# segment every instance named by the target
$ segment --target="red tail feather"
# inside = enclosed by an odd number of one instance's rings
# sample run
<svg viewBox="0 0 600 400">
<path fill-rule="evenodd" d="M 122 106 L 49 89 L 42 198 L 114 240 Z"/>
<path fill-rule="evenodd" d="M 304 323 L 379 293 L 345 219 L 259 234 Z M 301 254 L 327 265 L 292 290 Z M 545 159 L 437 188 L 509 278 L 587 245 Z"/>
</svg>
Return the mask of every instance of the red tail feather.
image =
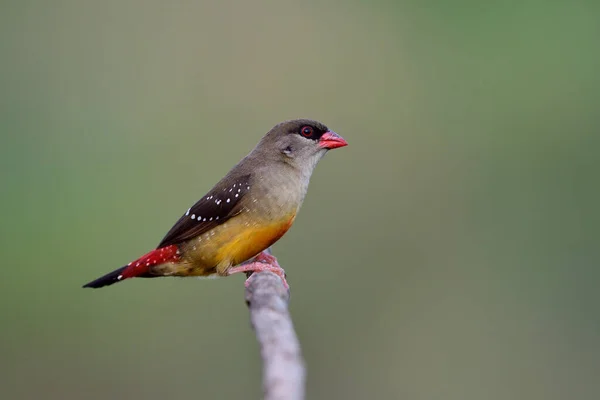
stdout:
<svg viewBox="0 0 600 400">
<path fill-rule="evenodd" d="M 149 272 L 151 267 L 162 263 L 179 261 L 180 257 L 179 251 L 177 245 L 172 245 L 157 249 L 148 253 L 136 260 L 123 267 L 109 273 L 83 286 L 85 287 L 98 288 L 119 282 L 127 278 L 138 277 L 154 277 Z"/>
<path fill-rule="evenodd" d="M 122 279 L 130 278 L 144 275 L 148 273 L 151 267 L 162 263 L 179 261 L 180 255 L 177 245 L 171 245 L 165 247 L 156 249 L 148 253 L 136 260 L 128 264 L 122 272 Z"/>
</svg>

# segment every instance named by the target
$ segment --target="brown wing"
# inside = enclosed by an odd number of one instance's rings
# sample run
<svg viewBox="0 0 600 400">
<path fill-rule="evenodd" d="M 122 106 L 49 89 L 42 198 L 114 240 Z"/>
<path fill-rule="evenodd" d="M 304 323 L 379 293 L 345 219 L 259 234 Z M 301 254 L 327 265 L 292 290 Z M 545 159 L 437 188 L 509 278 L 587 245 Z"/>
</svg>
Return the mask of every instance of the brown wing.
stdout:
<svg viewBox="0 0 600 400">
<path fill-rule="evenodd" d="M 245 175 L 234 179 L 220 182 L 208 193 L 191 207 L 186 212 L 174 225 L 162 240 L 158 246 L 158 248 L 181 243 L 194 237 L 198 236 L 223 223 L 237 214 L 241 211 L 240 200 L 250 191 L 250 175 Z"/>
</svg>

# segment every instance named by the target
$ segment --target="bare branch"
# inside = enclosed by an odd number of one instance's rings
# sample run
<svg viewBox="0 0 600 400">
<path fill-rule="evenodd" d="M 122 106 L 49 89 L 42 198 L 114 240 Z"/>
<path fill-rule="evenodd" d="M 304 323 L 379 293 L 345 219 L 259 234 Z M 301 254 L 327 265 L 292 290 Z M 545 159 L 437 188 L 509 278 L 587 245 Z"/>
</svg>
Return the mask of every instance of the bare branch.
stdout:
<svg viewBox="0 0 600 400">
<path fill-rule="evenodd" d="M 289 293 L 285 288 L 280 277 L 270 272 L 259 272 L 251 275 L 248 279 L 245 296 L 250 312 L 251 322 L 257 337 L 263 362 L 263 388 L 265 400 L 304 400 L 305 369 L 299 342 L 296 335 L 288 309 Z"/>
</svg>

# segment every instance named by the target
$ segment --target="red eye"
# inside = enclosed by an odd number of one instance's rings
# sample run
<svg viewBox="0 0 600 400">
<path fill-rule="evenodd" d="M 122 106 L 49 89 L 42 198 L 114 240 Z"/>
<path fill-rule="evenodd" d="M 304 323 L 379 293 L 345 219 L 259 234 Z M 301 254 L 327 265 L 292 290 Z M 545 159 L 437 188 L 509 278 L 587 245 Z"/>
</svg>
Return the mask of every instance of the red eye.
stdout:
<svg viewBox="0 0 600 400">
<path fill-rule="evenodd" d="M 301 130 L 301 134 L 305 137 L 311 137 L 313 133 L 313 128 L 310 126 L 303 126 Z"/>
</svg>

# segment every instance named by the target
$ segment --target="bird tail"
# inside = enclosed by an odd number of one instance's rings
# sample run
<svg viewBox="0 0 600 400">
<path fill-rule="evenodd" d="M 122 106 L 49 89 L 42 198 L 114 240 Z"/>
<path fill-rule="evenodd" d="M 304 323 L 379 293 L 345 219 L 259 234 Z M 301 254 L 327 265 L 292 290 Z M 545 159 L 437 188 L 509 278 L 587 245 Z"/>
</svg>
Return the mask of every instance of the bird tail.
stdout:
<svg viewBox="0 0 600 400">
<path fill-rule="evenodd" d="M 111 285 L 118 282 L 122 280 L 123 278 L 122 272 L 128 267 L 124 266 L 117 269 L 103 276 L 84 285 L 83 288 L 100 288 L 106 286 Z"/>
<path fill-rule="evenodd" d="M 157 276 L 150 273 L 151 267 L 168 262 L 177 262 L 180 257 L 179 251 L 177 245 L 172 245 L 153 250 L 136 260 L 93 281 L 86 284 L 82 287 L 99 288 L 113 284 L 128 278 L 139 277 L 152 277 Z"/>
</svg>

